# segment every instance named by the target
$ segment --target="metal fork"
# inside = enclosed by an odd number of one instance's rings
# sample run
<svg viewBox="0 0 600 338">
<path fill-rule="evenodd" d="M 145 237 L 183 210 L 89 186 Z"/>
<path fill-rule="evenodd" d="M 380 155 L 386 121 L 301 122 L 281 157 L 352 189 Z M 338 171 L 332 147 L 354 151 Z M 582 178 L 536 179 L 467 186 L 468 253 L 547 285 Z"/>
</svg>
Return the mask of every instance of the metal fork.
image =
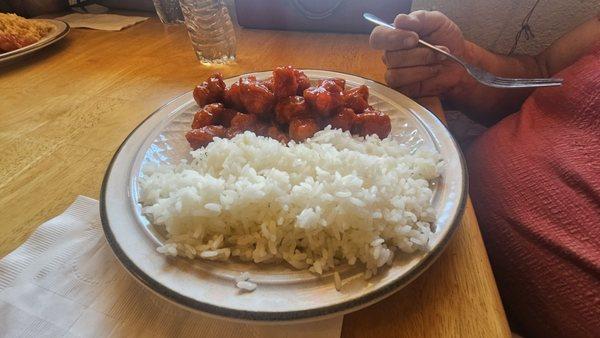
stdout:
<svg viewBox="0 0 600 338">
<path fill-rule="evenodd" d="M 446 55 L 447 57 L 463 66 L 470 75 L 479 82 L 487 86 L 498 88 L 526 88 L 539 87 L 560 86 L 564 79 L 552 78 L 532 78 L 528 79 L 522 78 L 506 78 L 496 76 L 486 71 L 476 67 L 453 55 L 423 40 L 419 39 L 418 43 L 439 53 Z M 378 25 L 393 29 L 397 29 L 394 26 L 385 22 L 376 16 L 370 13 L 363 13 L 363 17 L 367 20 Z"/>
</svg>

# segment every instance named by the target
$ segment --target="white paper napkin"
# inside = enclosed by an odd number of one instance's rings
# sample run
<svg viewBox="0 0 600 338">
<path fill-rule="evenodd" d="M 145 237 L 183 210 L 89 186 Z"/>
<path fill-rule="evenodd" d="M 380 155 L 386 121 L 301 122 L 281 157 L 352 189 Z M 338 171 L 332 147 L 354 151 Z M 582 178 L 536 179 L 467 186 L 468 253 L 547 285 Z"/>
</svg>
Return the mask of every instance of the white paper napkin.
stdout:
<svg viewBox="0 0 600 338">
<path fill-rule="evenodd" d="M 71 28 L 87 28 L 99 30 L 118 31 L 148 19 L 147 17 L 133 16 L 127 16 L 112 14 L 92 14 L 75 13 L 56 18 L 57 19 L 68 23 Z"/>
<path fill-rule="evenodd" d="M 158 297 L 137 283 L 118 263 L 106 241 L 102 232 L 99 219 L 98 202 L 90 198 L 79 196 L 73 204 L 61 215 L 41 225 L 25 243 L 0 261 L 0 337 L 128 337 L 132 336 L 147 337 L 241 337 L 247 338 L 256 337 L 340 337 L 342 317 L 309 323 L 276 326 L 241 324 L 207 317 L 185 310 Z"/>
</svg>

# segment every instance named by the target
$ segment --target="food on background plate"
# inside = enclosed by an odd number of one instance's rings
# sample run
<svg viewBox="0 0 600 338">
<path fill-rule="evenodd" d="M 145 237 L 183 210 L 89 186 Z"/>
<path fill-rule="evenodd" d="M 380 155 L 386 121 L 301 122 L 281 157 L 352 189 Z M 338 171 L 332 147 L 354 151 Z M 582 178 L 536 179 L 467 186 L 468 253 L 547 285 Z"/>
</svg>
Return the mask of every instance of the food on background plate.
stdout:
<svg viewBox="0 0 600 338">
<path fill-rule="evenodd" d="M 53 26 L 45 22 L 37 20 L 26 19 L 17 15 L 13 14 L 0 13 L 0 53 L 12 51 L 35 43 L 47 35 L 51 31 Z"/>
<path fill-rule="evenodd" d="M 194 89 L 193 97 L 201 109 L 196 114 L 192 123 L 192 129 L 185 135 L 193 150 L 208 145 L 216 137 L 231 138 L 240 133 L 251 131 L 258 135 L 270 137 L 286 143 L 290 140 L 301 142 L 311 137 L 318 131 L 329 125 L 360 136 L 375 135 L 382 139 L 388 136 L 391 130 L 391 122 L 388 116 L 376 110 L 368 104 L 369 90 L 365 85 L 354 88 L 346 88 L 345 80 L 338 78 L 319 80 L 312 87 L 310 79 L 301 71 L 288 66 L 275 68 L 273 76 L 260 81 L 254 76 L 243 77 L 227 88 L 220 74 L 213 75 Z"/>
</svg>

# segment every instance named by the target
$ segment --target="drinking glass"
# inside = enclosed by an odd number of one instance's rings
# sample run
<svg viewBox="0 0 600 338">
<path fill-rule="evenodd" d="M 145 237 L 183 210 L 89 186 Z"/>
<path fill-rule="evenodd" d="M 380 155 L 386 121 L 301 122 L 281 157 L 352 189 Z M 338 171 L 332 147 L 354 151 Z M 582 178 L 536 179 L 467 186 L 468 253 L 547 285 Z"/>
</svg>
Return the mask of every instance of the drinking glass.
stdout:
<svg viewBox="0 0 600 338">
<path fill-rule="evenodd" d="M 182 10 L 189 36 L 196 54 L 201 63 L 206 65 L 230 63 L 234 61 L 236 56 L 236 42 L 235 33 L 229 12 L 223 0 L 179 0 L 180 5 Z"/>
<path fill-rule="evenodd" d="M 183 22 L 183 15 L 181 10 L 180 5 L 178 0 L 153 0 L 154 6 L 157 14 L 160 20 L 164 24 L 178 24 Z"/>
</svg>

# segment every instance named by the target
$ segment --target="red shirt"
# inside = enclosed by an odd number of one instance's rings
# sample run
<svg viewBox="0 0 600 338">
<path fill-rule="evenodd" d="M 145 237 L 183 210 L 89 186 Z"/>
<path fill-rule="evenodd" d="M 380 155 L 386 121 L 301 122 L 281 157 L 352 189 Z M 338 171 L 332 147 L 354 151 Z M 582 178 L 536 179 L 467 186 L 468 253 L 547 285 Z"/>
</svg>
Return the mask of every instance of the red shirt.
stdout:
<svg viewBox="0 0 600 338">
<path fill-rule="evenodd" d="M 600 337 L 600 42 L 575 63 L 555 76 L 565 78 L 562 87 L 537 89 L 525 102 L 519 112 L 507 117 L 490 129 L 475 142 L 467 156 L 470 176 L 471 194 L 502 298 L 513 329 L 529 337 Z"/>
</svg>

